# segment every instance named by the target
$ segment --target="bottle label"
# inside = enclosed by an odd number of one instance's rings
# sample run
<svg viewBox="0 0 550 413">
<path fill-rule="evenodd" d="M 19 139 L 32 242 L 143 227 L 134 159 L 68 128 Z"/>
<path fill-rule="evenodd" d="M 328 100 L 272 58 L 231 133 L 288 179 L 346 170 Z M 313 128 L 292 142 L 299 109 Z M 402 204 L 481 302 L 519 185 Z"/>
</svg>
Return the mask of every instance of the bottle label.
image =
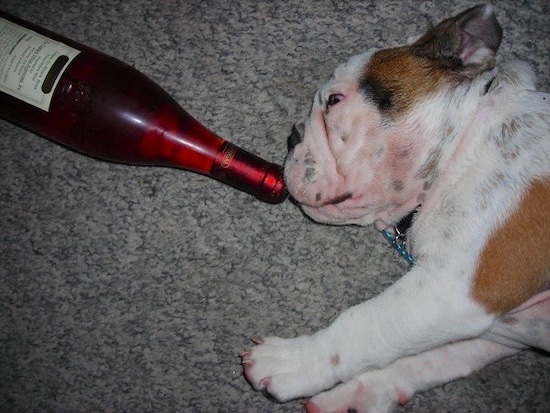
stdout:
<svg viewBox="0 0 550 413">
<path fill-rule="evenodd" d="M 226 146 L 223 151 L 223 157 L 220 166 L 225 169 L 229 168 L 236 154 L 237 154 L 238 148 L 234 146 L 230 145 L 226 145 Z"/>
<path fill-rule="evenodd" d="M 25 102 L 48 112 L 55 88 L 61 76 L 73 59 L 78 55 L 80 51 L 13 23 L 0 17 L 0 90 Z"/>
</svg>

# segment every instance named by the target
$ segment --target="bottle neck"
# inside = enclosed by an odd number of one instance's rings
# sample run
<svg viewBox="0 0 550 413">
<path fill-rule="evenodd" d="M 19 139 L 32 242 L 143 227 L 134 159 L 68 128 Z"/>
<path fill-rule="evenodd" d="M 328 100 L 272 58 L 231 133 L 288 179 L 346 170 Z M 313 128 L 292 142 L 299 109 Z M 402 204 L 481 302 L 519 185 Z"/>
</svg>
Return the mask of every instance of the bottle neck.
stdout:
<svg viewBox="0 0 550 413">
<path fill-rule="evenodd" d="M 270 163 L 226 141 L 220 148 L 216 157 L 212 171 L 211 176 L 223 182 L 255 196 L 264 202 L 273 203 L 279 203 L 285 200 L 288 194 L 284 182 L 282 168 L 275 164 Z"/>
</svg>

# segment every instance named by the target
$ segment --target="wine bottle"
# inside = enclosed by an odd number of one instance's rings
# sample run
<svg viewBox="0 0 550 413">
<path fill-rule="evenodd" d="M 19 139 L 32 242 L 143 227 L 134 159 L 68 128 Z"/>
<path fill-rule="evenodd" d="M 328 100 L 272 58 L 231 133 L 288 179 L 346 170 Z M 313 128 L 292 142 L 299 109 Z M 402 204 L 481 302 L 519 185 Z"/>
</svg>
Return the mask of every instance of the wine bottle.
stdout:
<svg viewBox="0 0 550 413">
<path fill-rule="evenodd" d="M 266 161 L 226 141 L 209 130 L 191 116 L 165 91 L 157 84 L 137 70 L 115 58 L 0 11 L 0 117 L 13 123 L 86 155 L 119 163 L 175 167 L 206 175 L 251 194 L 268 203 L 281 203 L 287 195 L 280 166 Z"/>
</svg>

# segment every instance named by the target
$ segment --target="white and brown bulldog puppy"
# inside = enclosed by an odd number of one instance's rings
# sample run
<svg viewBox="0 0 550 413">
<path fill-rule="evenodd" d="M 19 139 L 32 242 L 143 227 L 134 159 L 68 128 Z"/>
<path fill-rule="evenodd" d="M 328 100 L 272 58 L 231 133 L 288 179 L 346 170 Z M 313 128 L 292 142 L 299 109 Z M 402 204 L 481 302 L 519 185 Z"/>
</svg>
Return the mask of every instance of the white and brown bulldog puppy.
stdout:
<svg viewBox="0 0 550 413">
<path fill-rule="evenodd" d="M 303 133 L 292 137 L 294 148 L 290 151 L 284 171 L 290 193 L 310 217 L 322 223 L 367 225 L 373 223 L 380 229 L 393 225 L 418 207 L 407 241 L 415 261 L 409 272 L 385 292 L 344 312 L 331 326 L 312 335 L 289 339 L 269 337 L 257 341 L 257 345 L 242 354 L 246 377 L 255 389 L 262 389 L 280 401 L 302 397 L 315 396 L 305 407 L 310 412 L 384 412 L 408 401 L 414 393 L 466 375 L 491 362 L 533 346 L 550 352 L 550 95 L 535 91 L 533 73 L 525 63 L 514 61 L 495 68 L 495 55 L 503 34 L 491 6 L 478 6 L 443 22 L 413 42 L 398 48 L 368 51 L 336 69 L 333 76 L 315 95 L 310 113 L 303 125 Z"/>
</svg>

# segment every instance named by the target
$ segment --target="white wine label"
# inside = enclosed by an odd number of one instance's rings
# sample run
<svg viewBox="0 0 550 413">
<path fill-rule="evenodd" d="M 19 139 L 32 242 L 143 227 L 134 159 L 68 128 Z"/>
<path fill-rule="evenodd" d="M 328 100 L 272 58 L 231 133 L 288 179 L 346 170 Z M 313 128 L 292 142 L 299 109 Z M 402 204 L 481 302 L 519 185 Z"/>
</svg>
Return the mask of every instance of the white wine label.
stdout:
<svg viewBox="0 0 550 413">
<path fill-rule="evenodd" d="M 0 90 L 25 102 L 48 112 L 55 88 L 62 74 L 66 69 L 71 61 L 78 55 L 80 51 L 13 23 L 0 17 Z"/>
</svg>

